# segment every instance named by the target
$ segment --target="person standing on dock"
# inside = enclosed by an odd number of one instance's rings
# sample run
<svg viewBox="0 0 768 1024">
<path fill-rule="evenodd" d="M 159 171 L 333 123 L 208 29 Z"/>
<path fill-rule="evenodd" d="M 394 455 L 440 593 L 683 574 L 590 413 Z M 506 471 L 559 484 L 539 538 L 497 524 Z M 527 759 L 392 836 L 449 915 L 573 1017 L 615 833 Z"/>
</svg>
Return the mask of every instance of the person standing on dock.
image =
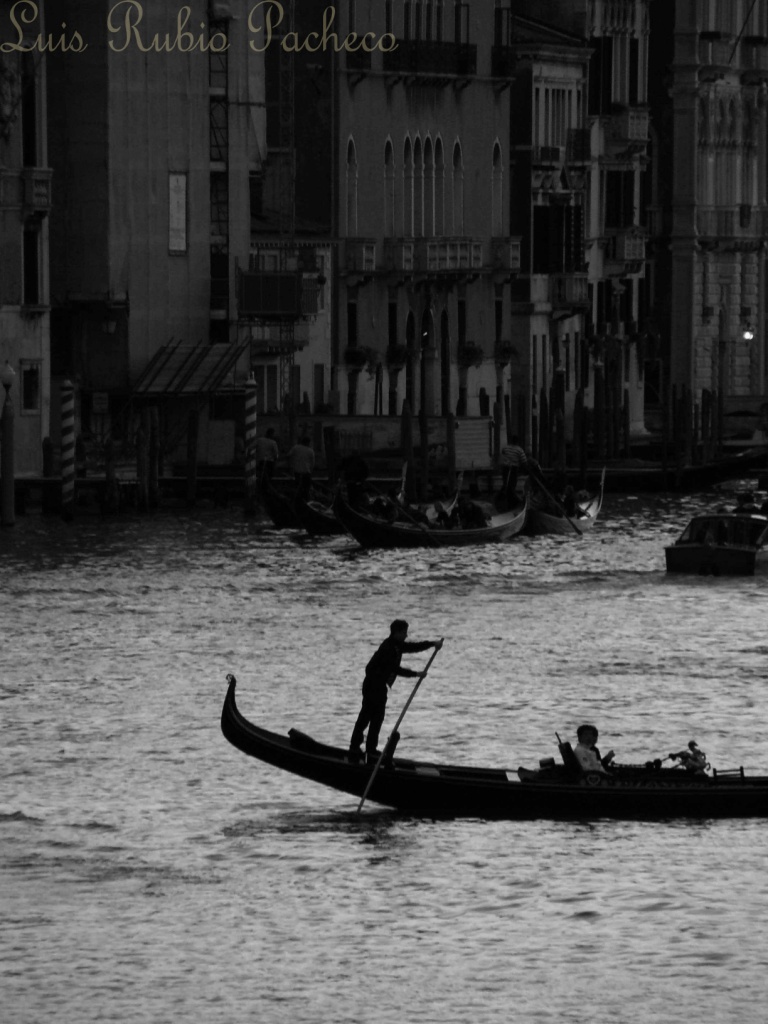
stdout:
<svg viewBox="0 0 768 1024">
<path fill-rule="evenodd" d="M 271 481 L 279 454 L 277 443 L 274 438 L 275 434 L 274 428 L 269 427 L 263 437 L 257 438 L 254 447 L 256 466 L 257 480 L 259 484 L 267 483 Z"/>
<path fill-rule="evenodd" d="M 288 453 L 287 457 L 289 469 L 293 473 L 296 484 L 296 499 L 309 500 L 312 478 L 315 462 L 315 454 L 308 436 L 302 436 L 298 443 L 293 446 Z"/>
<path fill-rule="evenodd" d="M 362 756 L 361 744 L 367 726 L 366 753 L 368 761 L 375 761 L 380 755 L 377 745 L 386 710 L 388 688 L 392 687 L 397 676 L 414 678 L 420 676 L 421 672 L 401 667 L 400 663 L 403 654 L 416 653 L 432 648 L 439 650 L 444 641 L 407 642 L 408 622 L 398 619 L 391 624 L 389 637 L 383 641 L 368 663 L 362 689 L 362 706 L 351 736 L 349 754 L 351 760 L 359 760 Z"/>
</svg>

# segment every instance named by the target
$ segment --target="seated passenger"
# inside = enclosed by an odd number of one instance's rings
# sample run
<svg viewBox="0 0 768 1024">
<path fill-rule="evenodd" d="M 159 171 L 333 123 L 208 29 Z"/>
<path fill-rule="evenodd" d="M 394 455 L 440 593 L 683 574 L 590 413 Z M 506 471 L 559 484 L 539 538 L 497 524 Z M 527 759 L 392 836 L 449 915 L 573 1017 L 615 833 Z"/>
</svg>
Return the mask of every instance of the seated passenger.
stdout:
<svg viewBox="0 0 768 1024">
<path fill-rule="evenodd" d="M 575 491 L 572 485 L 567 485 L 564 492 L 562 500 L 562 504 L 565 510 L 566 516 L 572 518 L 577 516 L 582 512 L 577 503 Z"/>
<path fill-rule="evenodd" d="M 598 730 L 594 725 L 584 724 L 577 729 L 577 743 L 574 752 L 584 772 L 595 771 L 605 773 L 614 758 L 614 751 L 611 750 L 602 758 L 596 744 L 598 737 Z"/>
<path fill-rule="evenodd" d="M 688 749 L 674 754 L 670 754 L 670 758 L 681 760 L 681 766 L 685 768 L 689 772 L 700 775 L 704 774 L 708 764 L 705 752 L 699 749 L 695 741 L 688 742 Z"/>
</svg>

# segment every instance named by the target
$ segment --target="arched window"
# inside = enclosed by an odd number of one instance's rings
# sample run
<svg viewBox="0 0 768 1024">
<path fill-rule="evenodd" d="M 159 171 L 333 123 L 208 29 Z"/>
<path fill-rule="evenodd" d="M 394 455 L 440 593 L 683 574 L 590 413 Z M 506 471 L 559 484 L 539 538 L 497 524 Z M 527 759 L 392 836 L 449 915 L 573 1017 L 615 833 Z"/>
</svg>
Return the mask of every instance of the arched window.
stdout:
<svg viewBox="0 0 768 1024">
<path fill-rule="evenodd" d="M 504 234 L 503 227 L 503 172 L 501 147 L 497 141 L 494 145 L 493 151 L 492 170 L 492 223 L 491 232 L 494 237 L 500 237 Z"/>
<path fill-rule="evenodd" d="M 421 238 L 424 234 L 424 212 L 423 208 L 424 200 L 423 190 L 424 186 L 424 169 L 423 152 L 421 140 L 417 137 L 414 143 L 413 154 L 414 173 L 413 177 L 414 185 L 413 191 L 414 199 L 414 218 L 413 235 Z"/>
<path fill-rule="evenodd" d="M 425 0 L 424 5 L 424 38 L 427 40 L 432 40 L 434 31 L 434 19 L 433 0 Z"/>
<path fill-rule="evenodd" d="M 348 32 L 352 33 L 356 32 L 356 0 L 348 0 Z"/>
<path fill-rule="evenodd" d="M 412 237 L 414 232 L 413 227 L 414 222 L 413 211 L 413 194 L 414 178 L 413 155 L 410 139 L 406 139 L 404 147 L 403 170 L 403 236 Z"/>
<path fill-rule="evenodd" d="M 444 0 L 435 0 L 435 21 L 434 36 L 436 42 L 443 42 L 444 22 Z"/>
<path fill-rule="evenodd" d="M 396 233 L 395 175 L 394 151 L 391 141 L 388 139 L 385 147 L 384 162 L 385 214 L 385 227 L 384 232 L 386 237 L 394 237 Z"/>
<path fill-rule="evenodd" d="M 424 181 L 424 237 L 433 237 L 435 233 L 435 176 L 434 153 L 431 139 L 427 138 L 424 144 L 424 169 L 423 173 Z"/>
<path fill-rule="evenodd" d="M 404 0 L 403 7 L 403 40 L 411 40 L 412 12 L 412 0 Z"/>
<path fill-rule="evenodd" d="M 358 171 L 356 153 L 354 142 L 350 137 L 348 142 L 346 168 L 346 230 L 347 236 L 353 236 L 357 234 L 357 203 Z"/>
<path fill-rule="evenodd" d="M 406 373 L 405 394 L 405 399 L 409 404 L 412 413 L 415 409 L 414 364 L 414 359 L 417 357 L 415 331 L 415 321 L 413 312 L 409 311 L 406 322 L 406 343 L 408 354 L 405 369 Z"/>
<path fill-rule="evenodd" d="M 454 145 L 453 155 L 452 178 L 452 231 L 454 235 L 464 235 L 464 229 L 463 164 L 461 147 L 458 141 Z"/>
<path fill-rule="evenodd" d="M 435 143 L 434 172 L 435 177 L 434 186 L 434 235 L 441 236 L 445 234 L 445 223 L 444 194 L 445 190 L 444 163 L 444 156 L 442 140 L 438 138 Z"/>
<path fill-rule="evenodd" d="M 451 385 L 450 370 L 451 366 L 450 351 L 450 339 L 448 315 L 444 309 L 440 320 L 440 369 L 441 391 L 441 415 L 446 416 L 451 412 Z"/>
</svg>

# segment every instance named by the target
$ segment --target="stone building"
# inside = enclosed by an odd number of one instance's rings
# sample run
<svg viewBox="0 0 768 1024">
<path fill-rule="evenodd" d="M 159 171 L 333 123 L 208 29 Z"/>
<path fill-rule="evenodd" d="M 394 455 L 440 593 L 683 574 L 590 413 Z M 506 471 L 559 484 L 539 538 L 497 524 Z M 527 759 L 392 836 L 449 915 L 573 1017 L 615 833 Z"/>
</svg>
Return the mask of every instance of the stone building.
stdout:
<svg viewBox="0 0 768 1024">
<path fill-rule="evenodd" d="M 264 143 L 263 59 L 251 50 L 245 0 L 213 1 L 194 9 L 158 4 L 121 4 L 107 7 L 97 0 L 49 0 L 48 22 L 79 31 L 87 45 L 79 52 L 59 50 L 47 54 L 50 151 L 55 202 L 51 217 L 51 345 L 54 388 L 66 375 L 75 381 L 78 397 L 78 431 L 94 447 L 107 438 L 130 441 L 139 418 L 155 409 L 168 458 L 185 439 L 190 416 L 199 421 L 200 461 L 225 462 L 233 460 L 238 422 L 232 407 L 242 407 L 242 386 L 248 370 L 249 331 L 237 316 L 237 274 L 250 260 L 249 204 L 252 181 L 260 169 Z"/>
<path fill-rule="evenodd" d="M 0 371 L 7 361 L 15 375 L 10 394 L 14 415 L 15 475 L 24 476 L 38 475 L 42 469 L 42 443 L 49 430 L 50 401 L 49 382 L 49 295 L 48 262 L 49 217 L 51 206 L 51 172 L 48 161 L 46 119 L 46 64 L 32 47 L 35 35 L 46 30 L 42 1 L 36 8 L 35 23 L 27 25 L 10 19 L 9 4 L 0 7 L 0 41 L 4 44 L 0 59 Z"/>
<path fill-rule="evenodd" d="M 748 0 L 678 1 L 674 4 L 654 4 L 651 9 L 652 58 L 657 72 L 652 81 L 651 106 L 654 128 L 652 189 L 649 198 L 655 239 L 651 302 L 665 347 L 664 359 L 672 386 L 690 397 L 689 428 L 706 444 L 762 432 L 768 438 L 768 367 L 766 331 L 766 238 L 768 234 L 768 154 L 766 150 L 766 88 L 768 84 L 768 6 Z"/>
</svg>

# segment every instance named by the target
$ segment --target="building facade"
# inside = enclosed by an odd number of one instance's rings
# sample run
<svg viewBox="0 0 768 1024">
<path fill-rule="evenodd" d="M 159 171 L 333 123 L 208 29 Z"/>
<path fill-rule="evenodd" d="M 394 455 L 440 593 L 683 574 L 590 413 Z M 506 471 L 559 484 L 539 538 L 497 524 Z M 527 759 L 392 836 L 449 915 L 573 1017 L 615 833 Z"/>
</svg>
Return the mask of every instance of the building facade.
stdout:
<svg viewBox="0 0 768 1024">
<path fill-rule="evenodd" d="M 46 65 L 30 47 L 34 36 L 46 27 L 42 2 L 36 8 L 36 21 L 20 36 L 9 17 L 9 4 L 0 7 L 0 41 L 3 45 L 0 54 L 0 371 L 7 362 L 16 376 L 9 392 L 15 419 L 15 472 L 17 476 L 40 475 L 43 464 L 43 441 L 49 431 L 50 404 L 49 297 L 48 256 L 51 201 L 51 172 L 48 161 L 46 103 Z"/>
<path fill-rule="evenodd" d="M 727 416 L 739 411 L 750 414 L 755 428 L 768 411 L 768 367 L 766 333 L 766 240 L 768 230 L 765 86 L 768 82 L 768 9 L 765 4 L 736 0 L 679 0 L 673 5 L 652 5 L 652 59 L 665 76 L 652 93 L 652 111 L 656 133 L 652 203 L 658 239 L 652 301 L 662 328 L 671 384 L 690 393 L 693 409 L 720 441 L 733 435 Z"/>
<path fill-rule="evenodd" d="M 200 418 L 201 461 L 228 461 L 233 457 L 237 420 L 230 415 L 228 395 L 240 394 L 248 368 L 248 336 L 237 315 L 237 274 L 250 260 L 249 204 L 252 181 L 260 170 L 264 144 L 263 60 L 250 49 L 246 2 L 211 3 L 194 10 L 163 5 L 118 4 L 107 10 L 96 0 L 50 0 L 49 20 L 78 28 L 88 44 L 80 53 L 57 51 L 47 55 L 50 146 L 56 200 L 51 219 L 52 358 L 54 383 L 69 375 L 77 385 L 79 431 L 96 445 L 107 437 L 129 441 L 142 410 L 158 409 L 165 451 L 172 459 L 174 444 L 183 442 L 190 414 Z"/>
</svg>

